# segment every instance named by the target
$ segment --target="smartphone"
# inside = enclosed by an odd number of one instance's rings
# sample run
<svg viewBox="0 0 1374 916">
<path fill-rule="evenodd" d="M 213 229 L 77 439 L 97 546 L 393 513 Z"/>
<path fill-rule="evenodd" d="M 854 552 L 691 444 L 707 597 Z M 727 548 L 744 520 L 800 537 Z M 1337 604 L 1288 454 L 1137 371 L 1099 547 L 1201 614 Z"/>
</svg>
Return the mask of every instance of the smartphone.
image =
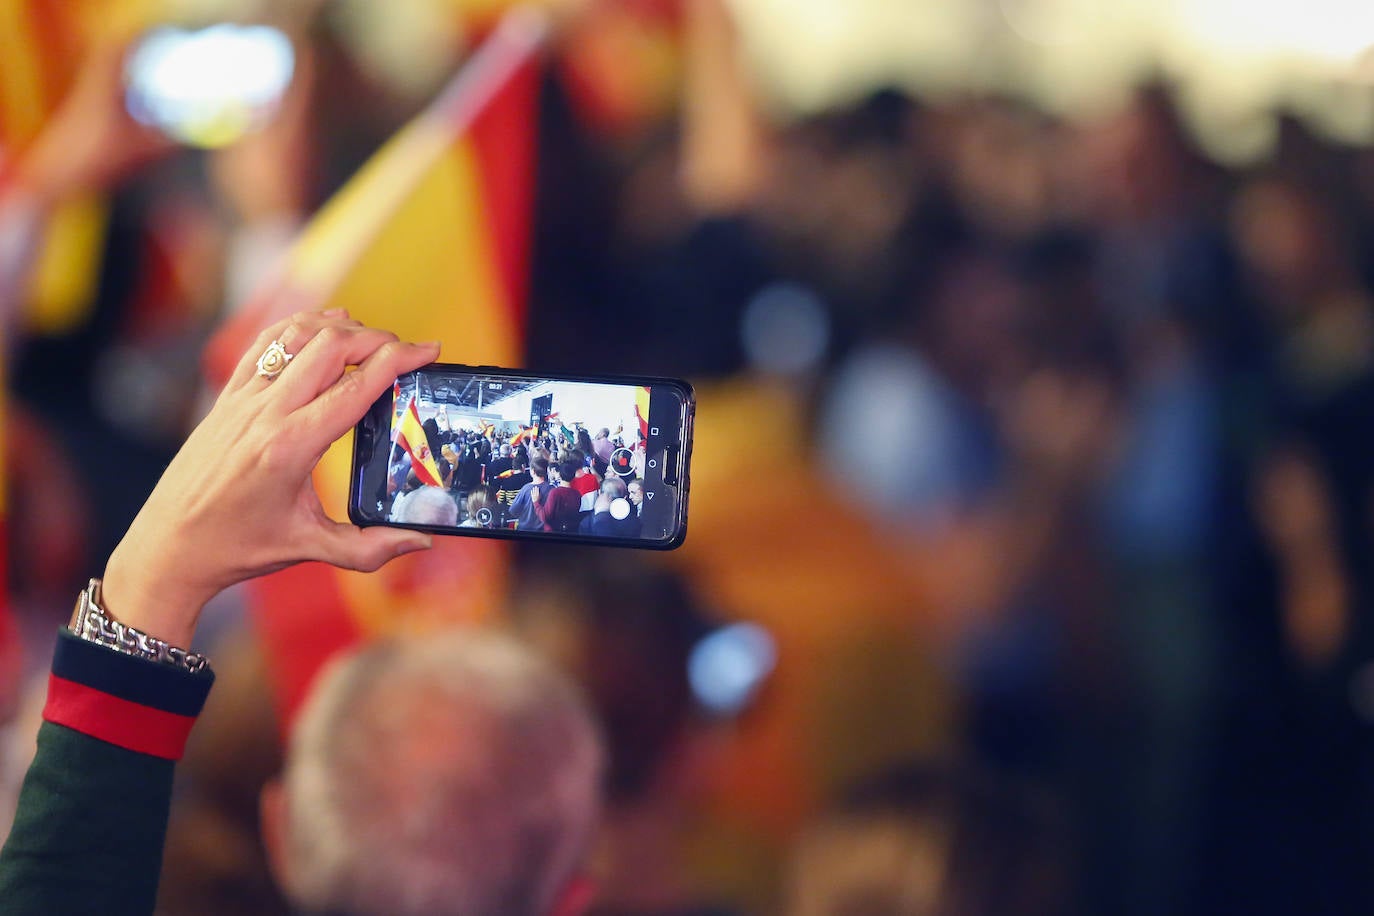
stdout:
<svg viewBox="0 0 1374 916">
<path fill-rule="evenodd" d="M 158 129 L 180 143 L 208 148 L 226 145 L 268 122 L 275 112 L 292 79 L 296 58 L 292 42 L 283 32 L 271 26 L 221 23 L 193 31 L 169 26 L 153 30 L 140 38 L 125 60 L 125 104 L 133 119 Z"/>
<path fill-rule="evenodd" d="M 682 545 L 686 532 L 695 397 L 691 384 L 679 379 L 557 375 L 493 367 L 435 363 L 397 378 L 392 390 L 381 397 L 355 427 L 349 505 L 349 518 L 359 526 L 391 525 L 442 534 L 505 539 L 572 542 L 667 550 Z"/>
</svg>

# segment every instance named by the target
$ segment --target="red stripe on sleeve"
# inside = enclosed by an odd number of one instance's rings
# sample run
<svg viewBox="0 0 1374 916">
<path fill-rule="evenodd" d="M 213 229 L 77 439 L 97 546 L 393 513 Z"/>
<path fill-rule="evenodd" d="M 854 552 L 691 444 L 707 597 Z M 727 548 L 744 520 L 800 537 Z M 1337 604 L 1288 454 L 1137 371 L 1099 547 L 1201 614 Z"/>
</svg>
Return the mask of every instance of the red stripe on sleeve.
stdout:
<svg viewBox="0 0 1374 916">
<path fill-rule="evenodd" d="M 44 719 L 128 750 L 170 760 L 180 760 L 195 717 L 168 712 L 120 698 L 77 682 L 50 675 L 47 701 L 43 713 Z"/>
</svg>

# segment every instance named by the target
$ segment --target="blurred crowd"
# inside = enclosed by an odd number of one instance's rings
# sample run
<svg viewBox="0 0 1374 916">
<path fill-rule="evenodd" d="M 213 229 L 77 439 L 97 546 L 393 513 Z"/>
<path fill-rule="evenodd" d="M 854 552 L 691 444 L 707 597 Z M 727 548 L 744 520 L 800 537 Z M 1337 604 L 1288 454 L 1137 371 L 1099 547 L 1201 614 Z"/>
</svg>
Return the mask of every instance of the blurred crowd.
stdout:
<svg viewBox="0 0 1374 916">
<path fill-rule="evenodd" d="M 825 494 L 927 574 L 923 603 L 896 627 L 922 670 L 882 681 L 885 692 L 934 691 L 950 713 L 917 760 L 887 759 L 859 785 L 813 785 L 790 829 L 762 838 L 701 823 L 702 785 L 734 765 L 729 743 L 767 713 L 770 686 L 729 722 L 707 716 L 686 679 L 691 645 L 738 609 L 724 605 L 684 567 L 619 553 L 613 560 L 545 547 L 520 553 L 510 626 L 563 661 L 589 692 L 610 744 L 610 806 L 602 849 L 603 913 L 801 912 L 805 913 L 1356 913 L 1374 908 L 1374 253 L 1374 156 L 1285 121 L 1273 156 L 1245 167 L 1222 167 L 1197 153 L 1164 86 L 1144 86 L 1121 108 L 1082 122 L 1061 121 L 1006 99 L 969 94 L 924 101 L 890 88 L 805 119 L 775 118 L 752 95 L 720 4 L 686 3 L 680 95 L 666 114 L 608 131 L 556 65 L 543 82 L 527 364 L 540 369 L 681 375 L 702 386 L 702 406 L 727 386 L 780 386 L 803 408 L 788 441 L 733 441 L 734 510 L 749 516 Z M 54 326 L 7 308 L 9 585 L 33 674 L 75 591 L 108 554 L 196 415 L 203 393 L 198 349 L 308 215 L 424 98 L 379 86 L 326 35 L 317 35 L 278 121 L 234 147 L 208 153 L 174 150 L 120 121 L 112 59 L 93 57 L 53 127 L 66 169 L 32 168 L 54 197 L 98 187 L 109 194 L 104 249 L 90 312 Z M 273 772 L 276 736 L 258 678 L 226 676 L 196 740 L 254 763 L 192 752 L 185 777 L 200 788 L 174 817 L 166 912 L 210 899 L 273 899 L 252 843 L 251 783 Z M 813 492 L 773 492 L 781 464 L 805 468 Z M 856 704 L 839 715 L 876 733 L 902 726 Z M 857 653 L 828 675 L 862 681 L 879 662 Z M 223 625 L 226 657 L 256 657 L 231 623 Z M 869 627 L 862 608 L 837 605 L 816 612 Z M 719 866 L 736 849 L 753 874 Z"/>
</svg>

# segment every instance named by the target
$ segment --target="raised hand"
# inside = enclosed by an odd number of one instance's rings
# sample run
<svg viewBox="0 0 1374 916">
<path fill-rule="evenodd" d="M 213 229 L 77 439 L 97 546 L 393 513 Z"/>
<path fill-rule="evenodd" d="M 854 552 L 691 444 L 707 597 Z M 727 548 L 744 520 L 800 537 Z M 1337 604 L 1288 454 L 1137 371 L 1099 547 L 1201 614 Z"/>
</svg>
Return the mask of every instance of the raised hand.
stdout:
<svg viewBox="0 0 1374 916">
<path fill-rule="evenodd" d="M 299 313 L 266 329 L 243 358 L 208 415 L 190 435 L 112 555 L 105 573 L 103 595 L 113 617 L 177 645 L 188 646 L 202 606 L 227 586 L 310 559 L 352 569 L 373 570 L 398 555 L 430 546 L 428 534 L 384 527 L 364 529 L 326 517 L 310 475 L 327 448 L 353 426 L 398 376 L 436 359 L 440 345 L 403 343 L 388 331 L 366 327 L 337 311 Z M 257 372 L 257 359 L 276 340 L 293 359 L 271 381 Z"/>
</svg>

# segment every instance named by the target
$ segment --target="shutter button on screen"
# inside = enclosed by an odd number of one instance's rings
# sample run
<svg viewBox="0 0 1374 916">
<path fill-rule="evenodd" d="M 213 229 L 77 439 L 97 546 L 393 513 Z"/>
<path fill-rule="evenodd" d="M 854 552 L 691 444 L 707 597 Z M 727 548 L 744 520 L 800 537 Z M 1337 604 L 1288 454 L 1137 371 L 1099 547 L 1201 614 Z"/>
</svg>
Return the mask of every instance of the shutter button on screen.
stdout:
<svg viewBox="0 0 1374 916">
<path fill-rule="evenodd" d="M 633 474 L 632 461 L 632 454 L 630 450 L 622 447 L 617 449 L 613 452 L 611 457 L 610 466 L 614 472 L 620 476 L 629 476 Z"/>
</svg>

